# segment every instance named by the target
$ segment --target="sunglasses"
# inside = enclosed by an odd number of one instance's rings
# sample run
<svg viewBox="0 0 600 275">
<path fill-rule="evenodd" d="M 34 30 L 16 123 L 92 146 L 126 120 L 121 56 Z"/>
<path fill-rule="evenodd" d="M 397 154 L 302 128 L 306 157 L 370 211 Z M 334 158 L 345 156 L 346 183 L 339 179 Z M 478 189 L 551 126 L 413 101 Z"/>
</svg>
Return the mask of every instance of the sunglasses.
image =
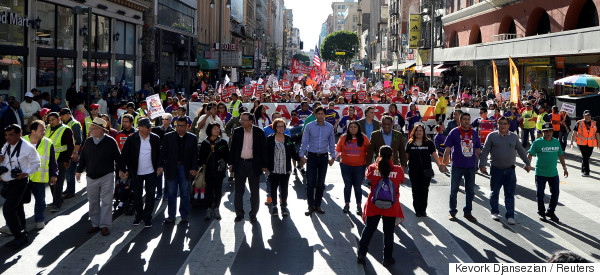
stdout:
<svg viewBox="0 0 600 275">
<path fill-rule="evenodd" d="M 297 114 L 291 114 L 291 116 L 297 116 Z"/>
</svg>

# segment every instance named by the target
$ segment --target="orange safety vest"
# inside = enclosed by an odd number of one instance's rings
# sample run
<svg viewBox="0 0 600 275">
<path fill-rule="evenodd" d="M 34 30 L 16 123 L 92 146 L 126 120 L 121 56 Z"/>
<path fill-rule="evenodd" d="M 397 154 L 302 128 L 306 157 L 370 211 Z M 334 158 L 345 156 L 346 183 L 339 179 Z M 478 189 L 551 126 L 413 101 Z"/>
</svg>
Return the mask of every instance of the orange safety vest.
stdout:
<svg viewBox="0 0 600 275">
<path fill-rule="evenodd" d="M 562 119 L 562 117 L 560 114 L 556 114 L 552 113 L 551 118 L 551 122 L 553 127 L 553 131 L 557 132 L 560 131 L 560 123 Z"/>
<path fill-rule="evenodd" d="M 596 132 L 597 134 L 596 122 L 592 120 L 590 129 L 588 130 L 585 125 L 584 120 L 579 120 L 578 123 L 578 130 L 576 134 L 576 144 L 584 146 L 597 147 Z"/>
</svg>

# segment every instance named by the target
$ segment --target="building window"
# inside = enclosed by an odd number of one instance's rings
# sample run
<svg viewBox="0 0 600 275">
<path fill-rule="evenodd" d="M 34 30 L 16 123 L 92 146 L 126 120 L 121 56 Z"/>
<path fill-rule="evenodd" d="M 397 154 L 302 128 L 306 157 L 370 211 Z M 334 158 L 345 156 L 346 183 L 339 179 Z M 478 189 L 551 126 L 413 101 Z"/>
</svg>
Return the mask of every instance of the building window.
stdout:
<svg viewBox="0 0 600 275">
<path fill-rule="evenodd" d="M 30 26 L 19 26 L 8 24 L 0 24 L 0 44 L 2 45 L 21 46 L 25 45 L 25 29 Z M 0 5 L 2 8 L 1 12 L 8 12 L 15 13 L 24 18 L 25 14 L 26 4 L 25 0 L 1 0 Z"/>
<path fill-rule="evenodd" d="M 461 9 L 462 8 L 461 5 L 461 0 L 457 0 L 457 11 Z"/>
<path fill-rule="evenodd" d="M 88 40 L 91 34 L 92 44 L 92 51 L 101 52 L 110 52 L 110 41 L 112 38 L 112 33 L 110 25 L 110 18 L 93 14 L 92 17 L 92 27 L 87 26 L 88 19 L 86 14 L 81 16 L 81 27 L 85 26 L 89 34 L 83 37 L 83 42 L 82 49 L 87 52 Z"/>
<path fill-rule="evenodd" d="M 128 87 L 130 91 L 135 91 L 134 82 L 135 75 L 134 60 L 116 60 L 115 65 L 115 81 L 123 83 Z"/>
<path fill-rule="evenodd" d="M 127 23 L 123 21 L 117 20 L 115 24 L 115 33 L 119 33 L 119 40 L 114 42 L 115 48 L 115 53 L 120 54 L 135 55 L 135 46 L 136 32 L 135 25 L 131 23 Z"/>
<path fill-rule="evenodd" d="M 196 10 L 192 8 L 181 2 L 173 0 L 160 0 L 158 7 L 158 24 L 182 31 L 190 33 L 194 33 L 194 22 L 196 14 Z"/>
<path fill-rule="evenodd" d="M 97 59 L 93 59 L 90 65 L 91 66 L 92 86 L 97 86 L 99 91 L 103 92 L 106 91 L 106 84 L 110 77 L 110 60 Z M 82 59 L 82 79 L 84 79 L 84 84 L 86 83 L 85 81 L 87 78 L 87 59 Z M 117 80 L 121 79 L 116 76 L 115 74 L 115 79 Z"/>
<path fill-rule="evenodd" d="M 23 56 L 0 55 L 0 95 L 7 96 L 14 96 L 19 99 L 21 94 L 24 89 L 24 71 L 25 67 Z"/>
<path fill-rule="evenodd" d="M 74 27 L 74 16 L 69 8 L 39 1 L 37 4 L 37 13 L 41 20 L 40 28 L 36 33 L 36 45 L 40 48 L 46 48 L 68 50 L 74 50 L 74 41 L 75 36 Z"/>
<path fill-rule="evenodd" d="M 42 92 L 48 92 L 53 96 L 57 96 L 64 100 L 67 90 L 74 81 L 74 61 L 72 58 L 50 57 L 38 57 L 36 80 L 36 88 Z"/>
</svg>

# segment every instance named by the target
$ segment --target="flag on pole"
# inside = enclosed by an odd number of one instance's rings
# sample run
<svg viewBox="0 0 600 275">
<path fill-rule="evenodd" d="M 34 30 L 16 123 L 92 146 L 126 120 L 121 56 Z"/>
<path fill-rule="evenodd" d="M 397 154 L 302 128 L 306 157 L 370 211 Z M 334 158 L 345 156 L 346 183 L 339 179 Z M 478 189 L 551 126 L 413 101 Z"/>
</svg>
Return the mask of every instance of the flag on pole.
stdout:
<svg viewBox="0 0 600 275">
<path fill-rule="evenodd" d="M 319 51 L 318 45 L 316 45 L 315 48 L 315 50 L 313 62 L 314 66 L 319 67 L 321 66 L 321 61 Z"/>
<path fill-rule="evenodd" d="M 515 103 L 516 104 L 520 103 L 519 102 L 519 93 L 520 95 L 519 88 L 519 77 L 518 70 L 515 64 L 512 59 L 512 58 L 509 57 L 510 77 L 511 88 L 511 92 L 510 101 Z"/>
<path fill-rule="evenodd" d="M 226 85 L 230 82 L 230 79 L 228 75 L 226 74 L 225 76 L 223 85 L 227 86 Z"/>
<path fill-rule="evenodd" d="M 498 99 L 499 98 L 501 99 L 500 91 L 499 89 L 498 74 L 497 67 L 494 60 L 492 60 L 493 70 L 493 76 L 495 97 Z"/>
</svg>

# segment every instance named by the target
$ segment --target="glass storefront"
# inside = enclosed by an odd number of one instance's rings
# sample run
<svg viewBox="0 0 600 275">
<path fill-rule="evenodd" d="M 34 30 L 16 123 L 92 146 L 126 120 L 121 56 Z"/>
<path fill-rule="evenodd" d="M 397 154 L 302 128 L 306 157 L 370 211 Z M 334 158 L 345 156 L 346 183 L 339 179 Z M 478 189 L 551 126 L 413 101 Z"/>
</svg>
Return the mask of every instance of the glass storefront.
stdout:
<svg viewBox="0 0 600 275">
<path fill-rule="evenodd" d="M 80 17 L 80 24 L 81 28 L 87 29 L 88 35 L 83 37 L 83 43 L 82 47 L 84 51 L 87 51 L 88 44 L 88 40 L 91 34 L 92 44 L 92 51 L 99 52 L 110 52 L 110 41 L 112 38 L 112 33 L 110 21 L 110 18 L 93 14 L 92 15 L 92 25 L 91 30 L 88 24 L 88 14 L 78 16 Z"/>
<path fill-rule="evenodd" d="M 135 55 L 136 37 L 135 25 L 133 24 L 117 20 L 115 26 L 115 33 L 119 33 L 119 40 L 114 41 L 115 49 L 115 53 L 120 54 Z"/>
<path fill-rule="evenodd" d="M 130 95 L 134 91 L 136 91 L 135 82 L 135 71 L 134 60 L 116 60 L 115 65 L 115 82 L 120 82 L 125 81 L 126 86 L 130 89 Z"/>
<path fill-rule="evenodd" d="M 104 91 L 106 87 L 106 83 L 110 78 L 110 60 L 94 59 L 90 65 L 92 74 L 92 85 L 98 86 L 99 91 Z M 82 65 L 82 83 L 84 86 L 87 85 L 87 59 L 83 59 Z"/>
<path fill-rule="evenodd" d="M 59 96 L 64 104 L 65 94 L 66 96 L 66 91 L 74 80 L 75 72 L 74 60 L 72 58 L 52 57 L 39 57 L 37 60 L 36 88 L 42 92 L 47 92 L 51 94 L 51 96 Z"/>
<path fill-rule="evenodd" d="M 19 26 L 6 23 L 0 23 L 0 45 L 21 46 L 25 46 L 25 29 L 29 26 Z M 25 17 L 26 1 L 24 0 L 0 0 L 0 13 L 8 12 L 5 14 L 11 13 L 15 13 L 21 17 Z"/>
<path fill-rule="evenodd" d="M 40 48 L 45 48 L 67 50 L 74 50 L 74 39 L 75 35 L 74 28 L 74 16 L 69 8 L 40 1 L 37 4 L 37 13 L 41 20 L 40 28 L 36 33 L 36 45 Z"/>
<path fill-rule="evenodd" d="M 6 101 L 6 96 L 15 96 L 18 100 L 23 90 L 25 78 L 24 75 L 25 65 L 23 56 L 18 56 L 0 55 L 0 93 Z"/>
</svg>

